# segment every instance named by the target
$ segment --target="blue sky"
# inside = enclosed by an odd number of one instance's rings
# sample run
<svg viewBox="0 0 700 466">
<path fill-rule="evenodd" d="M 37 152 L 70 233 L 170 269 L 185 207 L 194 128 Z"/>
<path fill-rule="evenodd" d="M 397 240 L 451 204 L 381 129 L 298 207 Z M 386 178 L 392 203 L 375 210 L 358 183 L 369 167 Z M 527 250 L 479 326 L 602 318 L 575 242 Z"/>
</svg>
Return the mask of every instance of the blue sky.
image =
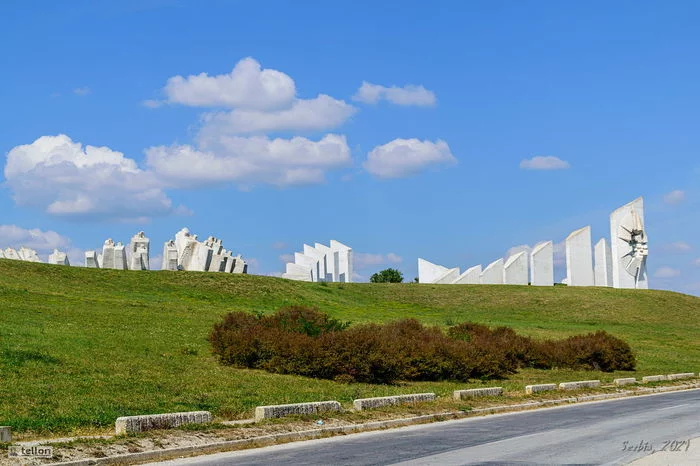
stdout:
<svg viewBox="0 0 700 466">
<path fill-rule="evenodd" d="M 513 247 L 548 240 L 560 242 L 573 230 L 591 224 L 595 240 L 608 234 L 608 213 L 639 196 L 644 196 L 650 244 L 650 286 L 700 295 L 700 248 L 696 240 L 700 222 L 700 117 L 698 2 L 486 2 L 156 1 L 108 2 L 6 2 L 0 5 L 0 152 L 5 156 L 0 202 L 0 246 L 33 245 L 44 258 L 57 245 L 78 259 L 85 249 L 98 248 L 108 236 L 123 242 L 144 229 L 160 255 L 161 245 L 185 225 L 202 237 L 213 235 L 251 261 L 251 272 L 265 274 L 282 273 L 286 256 L 308 243 L 338 240 L 354 248 L 359 281 L 387 266 L 397 267 L 411 280 L 416 274 L 418 256 L 452 268 L 490 263 Z"/>
</svg>

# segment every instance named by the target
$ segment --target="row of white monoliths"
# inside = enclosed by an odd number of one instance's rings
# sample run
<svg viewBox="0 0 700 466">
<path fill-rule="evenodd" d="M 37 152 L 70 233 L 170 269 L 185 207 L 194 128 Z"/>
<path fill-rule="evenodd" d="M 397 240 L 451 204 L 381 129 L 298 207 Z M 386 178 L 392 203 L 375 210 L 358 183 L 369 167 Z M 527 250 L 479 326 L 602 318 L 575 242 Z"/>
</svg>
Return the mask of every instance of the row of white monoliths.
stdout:
<svg viewBox="0 0 700 466">
<path fill-rule="evenodd" d="M 593 248 L 590 225 L 577 230 L 567 237 L 565 243 L 567 276 L 564 282 L 570 286 L 600 286 L 620 288 L 648 288 L 648 279 L 646 269 L 646 260 L 648 253 L 647 239 L 644 227 L 644 214 L 643 199 L 639 198 L 610 213 L 610 242 L 605 238 L 601 238 Z M 474 266 L 461 273 L 459 268 L 447 268 L 419 258 L 418 263 L 419 282 L 438 284 L 502 284 L 548 286 L 554 285 L 554 274 L 553 241 L 547 241 L 536 245 L 529 253 L 522 251 L 512 255 L 506 259 L 500 258 L 482 270 L 481 265 Z"/>
<path fill-rule="evenodd" d="M 176 239 L 167 241 L 164 246 L 162 270 L 180 270 L 237 273 L 247 273 L 247 263 L 240 255 L 234 256 L 232 252 L 223 248 L 222 240 L 211 236 L 204 242 L 197 241 L 197 235 L 192 235 L 187 228 L 183 228 L 175 235 Z M 141 231 L 132 237 L 128 251 L 121 242 L 115 243 L 111 238 L 105 241 L 101 253 L 94 250 L 85 251 L 85 267 L 125 270 L 150 270 L 150 239 Z M 36 251 L 22 246 L 19 251 L 9 248 L 0 251 L 0 258 L 37 262 L 42 262 Z M 70 265 L 67 254 L 55 249 L 49 257 L 47 263 L 59 265 Z"/>
</svg>

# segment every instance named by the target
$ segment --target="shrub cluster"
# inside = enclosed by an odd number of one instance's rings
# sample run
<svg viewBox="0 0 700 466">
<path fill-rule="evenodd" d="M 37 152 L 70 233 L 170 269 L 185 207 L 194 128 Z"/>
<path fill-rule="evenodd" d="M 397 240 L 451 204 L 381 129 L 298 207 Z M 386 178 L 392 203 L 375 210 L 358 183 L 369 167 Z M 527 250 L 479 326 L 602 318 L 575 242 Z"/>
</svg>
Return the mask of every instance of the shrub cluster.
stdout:
<svg viewBox="0 0 700 466">
<path fill-rule="evenodd" d="M 256 315 L 243 312 L 230 313 L 211 331 L 210 338 L 214 352 L 222 363 L 240 367 L 262 369 L 272 372 L 336 380 L 345 382 L 392 383 L 401 380 L 466 380 L 472 378 L 502 378 L 522 367 L 548 368 L 563 367 L 604 370 L 629 370 L 634 368 L 635 360 L 630 348 L 625 342 L 602 331 L 557 341 L 537 341 L 518 335 L 511 328 L 501 327 L 493 329 L 479 324 L 465 323 L 450 327 L 445 333 L 441 328 L 425 326 L 415 319 L 406 319 L 384 324 L 361 324 L 353 325 L 333 319 L 317 310 L 298 306 L 285 308 L 271 315 Z"/>
</svg>

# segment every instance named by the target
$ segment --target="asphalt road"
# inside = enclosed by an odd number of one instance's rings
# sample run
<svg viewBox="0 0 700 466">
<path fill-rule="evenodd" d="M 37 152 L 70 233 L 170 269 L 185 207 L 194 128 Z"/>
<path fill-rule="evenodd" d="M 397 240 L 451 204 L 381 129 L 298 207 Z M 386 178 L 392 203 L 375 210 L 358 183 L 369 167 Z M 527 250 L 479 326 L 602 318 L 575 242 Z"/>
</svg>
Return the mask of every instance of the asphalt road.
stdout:
<svg viewBox="0 0 700 466">
<path fill-rule="evenodd" d="M 626 464 L 643 457 L 652 464 L 700 464 L 696 442 L 700 440 L 700 389 L 647 396 L 642 396 L 592 403 L 587 403 L 529 411 L 444 422 L 293 443 L 263 448 L 170 461 L 155 464 L 172 466 L 257 465 L 283 464 L 306 465 L 446 465 L 609 464 Z M 664 446 L 681 450 L 648 457 L 655 450 L 661 450 Z M 690 440 L 693 448 L 686 449 L 685 444 L 669 442 Z M 653 458 L 668 458 L 659 463 Z"/>
</svg>

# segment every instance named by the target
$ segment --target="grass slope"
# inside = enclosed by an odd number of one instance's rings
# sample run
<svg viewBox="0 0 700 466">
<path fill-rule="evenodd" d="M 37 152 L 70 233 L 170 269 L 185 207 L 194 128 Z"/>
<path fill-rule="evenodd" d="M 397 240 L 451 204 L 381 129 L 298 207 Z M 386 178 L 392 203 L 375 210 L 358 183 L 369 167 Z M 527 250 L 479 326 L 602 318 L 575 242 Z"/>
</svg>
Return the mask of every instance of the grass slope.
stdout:
<svg viewBox="0 0 700 466">
<path fill-rule="evenodd" d="M 521 333 L 537 337 L 560 337 L 602 329 L 627 340 L 638 355 L 638 375 L 696 370 L 700 356 L 699 329 L 700 298 L 662 291 L 642 291 L 595 288 L 392 284 L 319 284 L 294 282 L 270 277 L 176 272 L 141 272 L 86 269 L 0 260 L 0 425 L 11 425 L 17 431 L 51 432 L 81 432 L 111 428 L 116 416 L 205 409 L 225 418 L 249 417 L 255 405 L 334 399 L 346 403 L 354 398 L 426 391 L 448 394 L 452 389 L 482 384 L 420 383 L 397 386 L 344 385 L 331 382 L 220 366 L 211 355 L 206 338 L 213 323 L 230 310 L 272 311 L 290 304 L 314 305 L 340 319 L 354 321 L 384 321 L 413 316 L 426 323 L 444 325 L 468 320 L 491 325 L 509 325 Z M 526 370 L 499 384 L 511 389 L 540 381 L 554 382 L 587 378 L 612 379 L 612 374 Z"/>
</svg>

